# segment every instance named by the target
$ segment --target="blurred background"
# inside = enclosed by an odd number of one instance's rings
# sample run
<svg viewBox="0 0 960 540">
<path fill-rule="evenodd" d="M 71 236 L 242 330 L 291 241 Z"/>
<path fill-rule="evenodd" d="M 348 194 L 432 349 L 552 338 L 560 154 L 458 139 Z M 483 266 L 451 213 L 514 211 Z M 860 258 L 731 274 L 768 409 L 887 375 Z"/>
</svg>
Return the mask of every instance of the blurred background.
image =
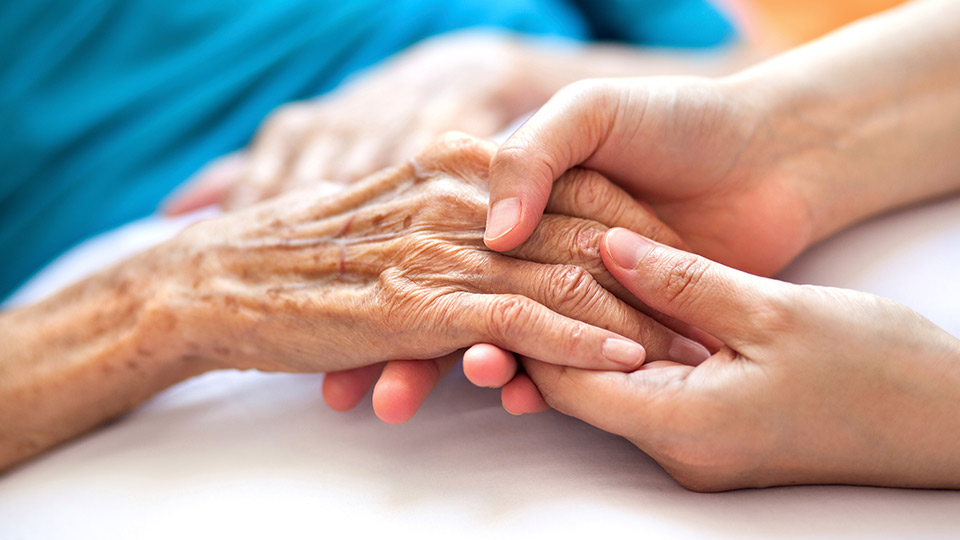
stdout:
<svg viewBox="0 0 960 540">
<path fill-rule="evenodd" d="M 820 36 L 843 25 L 863 17 L 902 4 L 903 0 L 726 0 L 722 4 L 733 13 L 736 13 L 746 35 L 760 46 L 774 50 L 797 45 Z"/>
</svg>

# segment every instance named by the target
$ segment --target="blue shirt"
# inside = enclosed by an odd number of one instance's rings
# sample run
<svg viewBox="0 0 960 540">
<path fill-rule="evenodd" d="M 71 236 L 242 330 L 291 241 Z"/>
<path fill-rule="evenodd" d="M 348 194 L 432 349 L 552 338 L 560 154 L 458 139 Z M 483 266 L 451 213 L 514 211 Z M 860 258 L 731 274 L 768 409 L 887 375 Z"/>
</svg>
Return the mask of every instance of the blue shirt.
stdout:
<svg viewBox="0 0 960 540">
<path fill-rule="evenodd" d="M 729 40 L 735 34 L 727 20 L 703 0 L 349 0 L 190 0 L 32 0 L 0 3 L 0 257 L 0 299 L 60 252 L 89 236 L 151 213 L 165 194 L 209 160 L 244 145 L 266 114 L 282 103 L 327 92 L 350 74 L 429 36 L 473 26 L 492 26 L 530 34 L 677 46 L 709 46 Z"/>
</svg>

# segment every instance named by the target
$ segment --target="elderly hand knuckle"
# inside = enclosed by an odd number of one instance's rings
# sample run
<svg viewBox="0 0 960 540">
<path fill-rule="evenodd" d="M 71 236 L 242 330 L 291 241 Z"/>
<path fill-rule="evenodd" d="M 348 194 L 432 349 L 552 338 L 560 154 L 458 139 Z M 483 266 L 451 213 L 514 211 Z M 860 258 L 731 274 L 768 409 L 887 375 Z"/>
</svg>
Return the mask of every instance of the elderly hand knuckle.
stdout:
<svg viewBox="0 0 960 540">
<path fill-rule="evenodd" d="M 591 274 L 584 268 L 574 265 L 563 265 L 556 268 L 548 285 L 554 296 L 554 300 L 564 309 L 579 308 L 585 308 L 594 302 L 596 295 L 596 283 Z"/>
<path fill-rule="evenodd" d="M 682 256 L 667 260 L 665 268 L 661 274 L 661 293 L 669 304 L 681 307 L 691 299 L 708 269 L 707 264 L 699 258 L 691 256 Z"/>
<path fill-rule="evenodd" d="M 591 221 L 584 221 L 573 229 L 574 236 L 571 245 L 575 251 L 574 255 L 577 257 L 577 260 L 590 261 L 596 263 L 598 267 L 603 265 L 600 262 L 600 245 L 605 232 L 605 228 Z"/>
<path fill-rule="evenodd" d="M 601 209 L 610 202 L 610 198 L 607 187 L 596 173 L 581 170 L 577 171 L 575 181 L 570 185 L 573 192 L 573 201 L 577 208 L 587 211 L 591 209 Z"/>
<path fill-rule="evenodd" d="M 381 308 L 381 315 L 385 324 L 389 328 L 398 328 L 410 323 L 410 318 L 415 314 L 410 311 L 416 311 L 416 304 L 413 284 L 397 268 L 388 268 L 380 273 L 376 289 L 378 304 Z"/>
<path fill-rule="evenodd" d="M 488 315 L 487 325 L 489 335 L 496 341 L 500 343 L 512 343 L 513 338 L 529 328 L 535 316 L 531 307 L 532 301 L 522 296 L 512 295 L 499 298 L 493 305 Z"/>
</svg>

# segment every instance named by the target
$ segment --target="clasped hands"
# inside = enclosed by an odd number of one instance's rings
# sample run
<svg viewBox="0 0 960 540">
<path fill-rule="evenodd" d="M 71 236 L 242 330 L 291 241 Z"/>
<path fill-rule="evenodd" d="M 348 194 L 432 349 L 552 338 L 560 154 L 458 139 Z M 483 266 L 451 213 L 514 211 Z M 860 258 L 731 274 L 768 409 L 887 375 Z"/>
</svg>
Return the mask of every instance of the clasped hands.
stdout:
<svg viewBox="0 0 960 540">
<path fill-rule="evenodd" d="M 374 383 L 373 408 L 383 420 L 395 423 L 409 419 L 462 349 L 467 378 L 482 386 L 502 386 L 503 405 L 513 413 L 536 412 L 550 406 L 631 440 L 687 488 L 706 491 L 800 483 L 838 483 L 922 487 L 957 487 L 960 392 L 960 342 L 905 306 L 864 293 L 784 283 L 756 276 L 775 273 L 811 243 L 876 210 L 830 197 L 831 174 L 823 165 L 832 141 L 817 147 L 797 138 L 789 118 L 771 116 L 756 90 L 740 80 L 665 79 L 587 81 L 563 89 L 500 148 L 461 136 L 448 136 L 408 164 L 377 175 L 323 205 L 296 193 L 187 231 L 211 241 L 187 241 L 216 264 L 207 297 L 239 308 L 216 341 L 235 344 L 220 367 L 325 371 L 324 397 L 334 409 L 350 409 Z M 220 240 L 247 230 L 250 242 L 224 246 Z M 223 275 L 242 275 L 239 287 Z"/>
<path fill-rule="evenodd" d="M 634 370 L 613 370 L 513 355 L 501 346 L 476 345 L 463 354 L 467 377 L 482 386 L 503 386 L 503 406 L 518 414 L 552 407 L 633 441 L 687 488 L 706 491 L 800 483 L 840 483 L 914 487 L 958 487 L 956 447 L 960 342 L 905 306 L 869 294 L 829 288 L 794 285 L 752 275 L 714 261 L 762 274 L 774 273 L 812 242 L 841 225 L 816 222 L 803 186 L 815 187 L 818 180 L 791 149 L 789 131 L 757 114 L 736 82 L 667 81 L 588 82 L 565 88 L 499 150 L 491 163 L 491 207 L 484 240 L 488 246 L 523 258 L 531 247 L 560 239 L 560 246 L 585 246 L 562 261 L 579 265 L 618 299 L 636 310 L 636 320 L 652 320 L 694 340 L 638 341 L 648 347 L 645 364 Z M 422 363 L 386 367 L 374 392 L 374 409 L 388 422 L 408 419 L 447 365 Z M 353 404 L 376 378 L 376 370 L 329 374 L 324 393 L 336 409 Z M 548 229 L 558 218 L 551 212 L 591 218 L 612 229 L 573 236 Z M 592 295 L 564 280 L 552 284 L 560 294 L 593 305 Z M 616 179 L 625 192 L 591 173 L 568 168 L 583 164 Z M 686 245 L 649 211 L 649 207 L 683 235 Z M 674 159 L 690 147 L 698 149 L 696 160 Z M 714 259 L 676 249 L 687 246 Z M 639 161 L 646 164 L 642 176 L 634 168 Z M 608 315 L 595 324 L 619 320 Z"/>
<path fill-rule="evenodd" d="M 598 257 L 600 240 L 610 225 L 639 230 L 676 245 L 680 241 L 624 192 L 593 172 L 573 170 L 558 183 L 534 238 L 502 255 L 485 247 L 482 240 L 487 203 L 488 164 L 496 149 L 494 144 L 451 133 L 408 163 L 380 172 L 327 199 L 316 196 L 319 185 L 191 227 L 165 248 L 181 270 L 165 289 L 161 305 L 174 308 L 181 332 L 190 331 L 187 355 L 210 360 L 215 367 L 248 368 L 270 371 L 332 371 L 323 389 L 330 405 L 341 409 L 353 406 L 380 371 L 376 363 L 391 359 L 375 397 L 386 420 L 408 420 L 438 377 L 458 359 L 457 351 L 481 342 L 546 362 L 595 369 L 634 370 L 646 360 L 699 361 L 710 355 L 708 349 L 682 334 L 697 332 L 648 310 L 613 279 Z M 419 370 L 420 379 L 404 375 L 409 369 Z M 413 381 L 419 388 L 392 388 Z"/>
</svg>

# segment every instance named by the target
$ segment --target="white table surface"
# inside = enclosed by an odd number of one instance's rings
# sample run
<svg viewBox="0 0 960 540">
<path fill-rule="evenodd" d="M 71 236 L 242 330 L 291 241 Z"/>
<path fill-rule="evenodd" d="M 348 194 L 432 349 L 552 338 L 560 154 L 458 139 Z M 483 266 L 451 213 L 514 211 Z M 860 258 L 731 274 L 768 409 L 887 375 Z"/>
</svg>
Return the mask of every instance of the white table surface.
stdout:
<svg viewBox="0 0 960 540">
<path fill-rule="evenodd" d="M 322 376 L 223 372 L 208 374 L 168 390 L 122 420 L 43 456 L 0 477 L 0 539 L 83 538 L 215 538 L 422 537 L 471 538 L 548 536 L 707 538 L 832 537 L 855 538 L 960 538 L 960 492 L 814 485 L 702 495 L 679 488 L 654 462 L 625 441 L 554 412 L 515 418 L 501 410 L 497 391 L 474 388 L 454 370 L 440 385 L 411 423 L 392 427 L 377 421 L 368 402 L 345 414 L 326 409 L 320 394 Z M 782 274 L 791 281 L 848 287 L 886 295 L 913 307 L 952 333 L 960 336 L 960 197 L 874 220 L 815 247 Z M 54 268 L 20 299 L 42 294 L 83 264 L 83 253 Z M 161 238 L 164 234 L 141 222 L 130 237 Z M 104 245 L 124 244 L 123 235 L 107 239 Z"/>
</svg>

